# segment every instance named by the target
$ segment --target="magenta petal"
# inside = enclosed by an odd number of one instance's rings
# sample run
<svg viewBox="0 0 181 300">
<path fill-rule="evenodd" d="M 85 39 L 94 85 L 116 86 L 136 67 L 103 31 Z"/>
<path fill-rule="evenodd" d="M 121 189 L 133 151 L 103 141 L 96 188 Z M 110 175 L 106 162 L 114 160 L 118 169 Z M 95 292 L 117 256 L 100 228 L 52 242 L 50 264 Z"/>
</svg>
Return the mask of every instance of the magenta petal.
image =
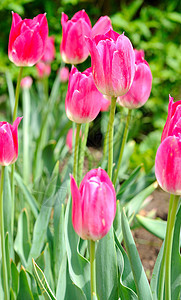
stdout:
<svg viewBox="0 0 181 300">
<path fill-rule="evenodd" d="M 91 36 L 93 38 L 97 35 L 101 35 L 106 33 L 107 32 L 111 29 L 112 29 L 112 26 L 110 18 L 107 16 L 103 16 L 105 17 L 100 17 L 99 19 L 93 27 L 92 29 Z"/>
<path fill-rule="evenodd" d="M 178 137 L 170 136 L 166 138 L 165 138 L 163 142 L 160 145 L 157 151 L 155 162 L 155 172 L 157 180 L 162 189 L 168 192 L 169 193 L 177 195 L 181 195 L 181 141 Z"/>
<path fill-rule="evenodd" d="M 82 205 L 81 196 L 76 183 L 75 180 L 71 174 L 70 176 L 70 183 L 72 199 L 72 221 L 74 229 L 77 233 L 77 234 L 81 235 L 82 229 Z"/>
</svg>

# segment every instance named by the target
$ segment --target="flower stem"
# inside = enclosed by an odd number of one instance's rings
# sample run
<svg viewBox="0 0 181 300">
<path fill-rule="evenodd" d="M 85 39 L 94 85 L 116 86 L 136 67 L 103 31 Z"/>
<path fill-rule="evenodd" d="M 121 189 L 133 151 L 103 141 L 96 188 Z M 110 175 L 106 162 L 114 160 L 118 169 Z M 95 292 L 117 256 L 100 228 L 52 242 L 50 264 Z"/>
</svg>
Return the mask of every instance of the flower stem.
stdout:
<svg viewBox="0 0 181 300">
<path fill-rule="evenodd" d="M 103 154 L 102 161 L 104 161 L 106 159 L 107 155 L 107 149 L 108 143 L 109 129 L 109 122 L 107 125 L 107 128 L 104 140 L 103 150 Z"/>
<path fill-rule="evenodd" d="M 91 239 L 90 244 L 90 269 L 91 275 L 90 273 L 91 277 L 91 300 L 93 300 L 96 294 L 96 268 L 95 251 L 95 241 L 92 241 Z"/>
<path fill-rule="evenodd" d="M 1 244 L 2 260 L 3 278 L 4 292 L 5 300 L 9 300 L 8 280 L 7 270 L 6 259 L 5 243 L 4 230 L 4 224 L 3 207 L 3 192 L 4 174 L 4 166 L 2 166 L 1 174 L 0 191 L 0 224 L 1 240 Z"/>
<path fill-rule="evenodd" d="M 79 170 L 78 179 L 78 183 L 80 183 L 82 176 L 83 169 L 84 159 L 86 146 L 87 142 L 89 127 L 89 123 L 86 123 L 85 126 L 84 134 L 82 138 L 83 138 L 81 145 L 80 151 L 79 164 Z"/>
<path fill-rule="evenodd" d="M 24 67 L 20 67 L 18 78 L 17 83 L 15 95 L 15 104 L 13 114 L 13 122 L 14 122 L 17 116 L 17 112 L 19 99 L 20 85 L 22 76 L 23 68 Z"/>
<path fill-rule="evenodd" d="M 12 202 L 11 211 L 11 221 L 12 235 L 13 237 L 14 225 L 14 178 L 15 164 L 12 164 L 11 169 L 11 195 L 12 199 L 11 204 Z M 23 67 L 20 67 L 17 83 L 16 87 L 15 98 L 15 104 L 13 114 L 13 122 L 14 122 L 17 116 L 18 105 L 19 99 L 20 85 L 23 71 Z"/>
<path fill-rule="evenodd" d="M 108 174 L 110 178 L 111 180 L 112 178 L 113 161 L 113 141 L 114 125 L 114 118 L 115 114 L 116 102 L 117 98 L 116 97 L 112 97 L 111 102 L 111 106 L 109 118 L 109 137 L 108 154 Z"/>
<path fill-rule="evenodd" d="M 131 118 L 131 111 L 132 110 L 128 109 L 128 112 L 125 126 L 124 131 L 121 147 L 120 151 L 119 158 L 118 162 L 117 167 L 114 174 L 113 185 L 115 186 L 117 179 L 118 175 L 122 160 L 124 149 L 127 139 L 128 132 L 130 120 Z"/>
<path fill-rule="evenodd" d="M 30 98 L 29 89 L 25 88 L 23 90 L 23 114 L 24 118 L 23 125 L 23 177 L 25 184 L 28 184 L 30 180 L 30 169 L 29 150 L 29 132 L 30 114 Z"/>
<path fill-rule="evenodd" d="M 76 124 L 76 135 L 75 142 L 74 155 L 74 159 L 73 172 L 73 176 L 75 180 L 76 182 L 77 180 L 77 168 L 78 170 L 77 166 L 78 158 L 78 153 L 79 139 L 81 124 Z"/>
<path fill-rule="evenodd" d="M 174 195 L 173 203 L 171 208 L 170 217 L 167 223 L 167 227 L 168 229 L 166 233 L 167 239 L 166 243 L 165 244 L 166 249 L 165 264 L 165 300 L 170 300 L 171 298 L 171 258 L 172 250 L 173 238 L 173 234 L 176 216 L 178 204 L 179 202 L 180 196 Z"/>
</svg>

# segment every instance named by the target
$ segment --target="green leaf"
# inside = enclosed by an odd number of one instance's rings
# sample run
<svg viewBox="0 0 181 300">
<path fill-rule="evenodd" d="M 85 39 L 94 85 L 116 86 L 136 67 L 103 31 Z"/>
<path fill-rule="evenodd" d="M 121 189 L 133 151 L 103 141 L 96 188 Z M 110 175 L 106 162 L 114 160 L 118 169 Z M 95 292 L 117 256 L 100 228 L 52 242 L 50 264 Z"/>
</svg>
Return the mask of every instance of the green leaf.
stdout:
<svg viewBox="0 0 181 300">
<path fill-rule="evenodd" d="M 166 232 L 166 226 L 167 222 L 162 220 L 153 219 L 141 216 L 142 215 L 136 215 L 136 218 L 141 225 L 147 230 L 154 235 L 163 240 L 164 240 Z"/>
<path fill-rule="evenodd" d="M 15 264 L 12 260 L 11 262 L 11 285 L 13 290 L 16 295 L 17 295 L 18 291 L 19 281 L 19 273 Z"/>
<path fill-rule="evenodd" d="M 152 275 L 150 286 L 152 292 L 153 298 L 155 300 L 159 300 L 158 297 L 158 292 L 159 280 L 160 270 L 163 254 L 164 247 L 164 243 L 163 243 L 158 255 L 156 262 L 154 266 L 154 269 Z"/>
<path fill-rule="evenodd" d="M 14 244 L 14 248 L 17 253 L 19 256 L 23 265 L 26 267 L 27 261 L 29 254 L 31 246 L 29 228 L 29 223 L 27 210 L 24 208 L 19 216 L 18 222 L 18 226 L 16 238 Z"/>
<path fill-rule="evenodd" d="M 181 263 L 180 244 L 180 239 L 181 219 L 181 205 L 180 203 L 180 207 L 177 212 L 175 226 L 173 240 L 172 252 L 171 267 L 171 291 L 172 299 L 179 299 L 179 295 L 181 295 Z"/>
<path fill-rule="evenodd" d="M 8 231 L 9 237 L 9 242 L 10 256 L 13 260 L 14 258 L 13 242 L 12 227 L 12 218 L 11 213 L 12 209 L 11 196 L 11 189 L 9 177 L 8 167 L 5 167 L 4 174 L 3 193 L 3 205 L 4 223 L 4 229 L 5 235 Z"/>
<path fill-rule="evenodd" d="M 152 296 L 148 281 L 138 253 L 136 247 L 134 240 L 132 236 L 128 221 L 126 216 L 124 212 L 122 210 L 122 218 L 121 216 L 122 223 L 123 237 L 130 263 L 135 281 L 138 296 L 139 300 L 145 300 L 145 298 L 148 300 L 152 300 Z"/>
<path fill-rule="evenodd" d="M 53 278 L 51 260 L 50 247 L 48 243 L 47 243 L 45 248 L 44 250 L 45 266 L 44 273 L 46 278 L 49 283 L 51 289 L 54 290 L 55 286 L 54 280 Z"/>
<path fill-rule="evenodd" d="M 5 240 L 5 246 L 6 262 L 7 272 L 8 286 L 8 290 L 10 286 L 10 260 L 9 245 L 9 235 L 10 234 L 6 233 Z"/>
<path fill-rule="evenodd" d="M 67 255 L 65 254 L 63 258 L 61 263 L 58 281 L 56 295 L 57 299 L 66 300 L 74 299 L 75 300 L 87 300 L 86 296 L 85 295 L 82 290 L 75 285 L 70 278 L 69 270 L 68 265 Z"/>
<path fill-rule="evenodd" d="M 75 232 L 73 228 L 72 221 L 72 205 L 71 198 L 69 198 L 66 209 L 65 218 L 65 239 L 66 247 L 67 251 L 68 263 L 70 278 L 74 283 L 76 286 L 83 290 L 84 293 L 87 298 L 87 300 L 90 300 L 90 265 L 88 261 L 82 256 L 80 254 L 77 249 L 78 241 L 78 236 Z"/>
<path fill-rule="evenodd" d="M 30 287 L 28 281 L 27 277 L 26 272 L 23 266 L 22 266 L 20 271 L 19 278 L 19 290 L 17 298 L 17 300 L 34 300 Z"/>
<path fill-rule="evenodd" d="M 54 210 L 54 217 L 53 215 L 54 221 L 54 230 L 53 249 L 53 264 L 54 268 L 55 286 L 57 283 L 60 270 L 61 263 L 66 250 L 65 247 L 64 227 L 64 206 L 63 204 L 59 204 L 58 206 L 57 204 Z"/>
<path fill-rule="evenodd" d="M 32 258 L 37 258 L 42 250 L 45 240 L 51 212 L 55 202 L 55 196 L 54 198 L 55 191 L 57 187 L 57 179 L 59 171 L 59 163 L 57 163 L 54 169 L 50 182 L 47 187 L 44 198 L 42 206 L 39 214 L 34 226 L 33 237 L 32 247 L 31 247 L 28 259 L 27 268 L 30 272 L 31 271 L 32 265 L 31 260 L 32 262 Z"/>
<path fill-rule="evenodd" d="M 157 182 L 155 182 L 149 186 L 142 191 L 138 194 L 130 201 L 127 203 L 125 207 L 128 217 L 130 217 L 133 213 L 136 214 L 138 213 L 145 199 L 155 190 L 158 185 Z"/>
<path fill-rule="evenodd" d="M 117 262 L 116 251 L 113 232 L 113 228 L 111 226 L 111 228 L 107 235 L 98 242 L 96 253 L 96 275 L 97 293 L 100 299 L 101 300 L 105 300 L 103 299 L 110 300 L 114 299 L 117 300 L 118 298 L 118 283 Z"/>
<path fill-rule="evenodd" d="M 28 189 L 23 182 L 23 181 L 19 174 L 15 172 L 15 178 L 16 182 L 24 195 L 25 198 L 30 207 L 35 218 L 37 218 L 39 209 L 38 205 L 35 198 L 33 196 L 29 191 Z"/>
<path fill-rule="evenodd" d="M 50 300 L 48 299 L 56 300 L 56 298 L 49 286 L 49 285 L 43 272 L 39 267 L 34 260 L 33 258 L 32 260 L 33 264 L 33 268 L 35 275 L 37 281 L 43 294 L 44 298 Z"/>
</svg>

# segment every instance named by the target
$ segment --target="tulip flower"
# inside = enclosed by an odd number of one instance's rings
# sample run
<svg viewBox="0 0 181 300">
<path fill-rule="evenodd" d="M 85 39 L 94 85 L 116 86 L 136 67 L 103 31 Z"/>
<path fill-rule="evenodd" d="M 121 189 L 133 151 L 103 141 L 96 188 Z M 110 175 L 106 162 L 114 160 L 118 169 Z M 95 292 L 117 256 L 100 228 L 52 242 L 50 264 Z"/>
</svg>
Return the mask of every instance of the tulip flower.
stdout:
<svg viewBox="0 0 181 300">
<path fill-rule="evenodd" d="M 40 14 L 32 19 L 26 19 L 22 20 L 20 16 L 16 13 L 12 12 L 12 16 L 13 16 L 9 39 L 8 52 L 9 59 L 17 66 L 32 66 L 40 60 L 44 53 L 46 45 L 46 41 L 48 36 L 48 26 L 46 16 L 46 14 Z"/>
<path fill-rule="evenodd" d="M 51 66 L 48 64 L 43 63 L 45 62 L 40 61 L 40 62 L 36 64 L 36 67 L 39 78 L 42 78 L 46 76 L 49 76 L 51 72 Z"/>
<path fill-rule="evenodd" d="M 155 162 L 155 172 L 157 180 L 162 189 L 172 194 L 177 195 L 181 195 L 181 100 L 174 103 L 172 97 L 169 97 L 168 117 L 162 134 L 161 143 L 157 151 Z"/>
<path fill-rule="evenodd" d="M 120 35 L 114 31 L 110 29 L 106 34 L 102 35 L 97 35 L 91 40 L 88 36 L 86 39 L 87 43 L 91 56 L 92 71 L 94 80 L 97 87 L 102 94 L 116 97 L 124 95 L 128 91 L 132 84 L 135 72 L 135 56 L 134 51 L 132 45 L 130 41 L 124 34 Z"/>
<path fill-rule="evenodd" d="M 109 108 L 111 104 L 111 97 L 109 96 L 103 95 L 101 107 L 101 111 L 108 111 Z"/>
<path fill-rule="evenodd" d="M 72 205 L 72 220 L 74 229 L 79 236 L 83 239 L 86 239 L 94 241 L 98 240 L 102 238 L 107 234 L 110 229 L 114 219 L 116 211 L 116 194 L 112 183 L 107 173 L 103 169 L 99 168 L 98 169 L 94 169 L 88 172 L 83 179 L 80 185 L 79 189 L 72 175 L 71 178 L 71 191 L 73 204 Z"/>
<path fill-rule="evenodd" d="M 18 155 L 18 127 L 22 117 L 18 117 L 14 122 L 13 125 L 12 125 L 7 122 L 0 122 L 0 165 L 5 166 L 7 166 L 14 163 L 17 159 Z"/>
<path fill-rule="evenodd" d="M 62 67 L 60 70 L 60 74 L 59 72 L 60 76 L 60 81 L 63 82 L 67 82 L 69 77 L 69 71 L 68 67 Z"/>
<path fill-rule="evenodd" d="M 70 120 L 75 122 L 79 124 L 84 123 L 90 122 L 95 119 L 100 111 L 102 100 L 103 95 L 98 91 L 94 83 L 91 68 L 87 69 L 82 73 L 80 72 L 73 66 L 70 73 L 67 93 L 65 101 L 65 108 L 67 116 Z"/>
<path fill-rule="evenodd" d="M 77 64 L 81 63 L 86 60 L 89 54 L 89 51 L 85 42 L 85 36 L 89 37 L 93 37 L 98 34 L 103 34 L 107 32 L 112 27 L 110 19 L 106 16 L 99 19 L 92 29 L 90 20 L 88 16 L 84 10 L 83 10 L 76 13 L 71 20 L 68 20 L 68 16 L 62 12 L 61 25 L 62 23 L 62 41 L 60 46 L 60 50 L 64 63 Z"/>
<path fill-rule="evenodd" d="M 150 68 L 148 64 L 144 59 L 144 52 L 143 50 L 137 51 L 139 50 L 134 50 L 135 54 L 135 58 L 136 68 L 135 74 L 132 85 L 128 92 L 124 95 L 120 97 L 118 97 L 117 102 L 122 106 L 131 109 L 137 108 L 143 106 L 148 99 L 150 95 L 152 84 L 152 76 Z"/>
<path fill-rule="evenodd" d="M 54 37 L 50 36 L 52 37 L 49 37 L 47 38 L 45 50 L 43 55 L 41 59 L 41 61 L 48 63 L 52 62 L 54 60 L 55 56 L 55 52 Z"/>
<path fill-rule="evenodd" d="M 21 86 L 22 88 L 26 88 L 29 89 L 32 85 L 33 81 L 31 77 L 29 76 L 24 77 L 21 81 Z"/>
</svg>

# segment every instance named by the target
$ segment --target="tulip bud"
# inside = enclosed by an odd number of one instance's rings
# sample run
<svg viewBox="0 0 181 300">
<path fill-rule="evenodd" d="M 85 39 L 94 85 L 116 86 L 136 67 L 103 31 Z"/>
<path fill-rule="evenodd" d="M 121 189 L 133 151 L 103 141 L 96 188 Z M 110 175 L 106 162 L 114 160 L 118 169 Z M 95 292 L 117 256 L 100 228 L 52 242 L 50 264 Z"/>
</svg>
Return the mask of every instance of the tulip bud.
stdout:
<svg viewBox="0 0 181 300">
<path fill-rule="evenodd" d="M 102 100 L 103 95 L 98 91 L 94 83 L 92 75 L 91 68 L 87 69 L 82 73 L 80 72 L 73 66 L 70 73 L 67 93 L 65 101 L 65 108 L 67 116 L 70 120 L 79 123 L 85 123 L 90 122 L 95 119 L 100 111 Z"/>
<path fill-rule="evenodd" d="M 120 97 L 118 97 L 117 102 L 122 106 L 131 109 L 137 108 L 143 106 L 148 99 L 150 95 L 152 83 L 152 76 L 150 68 L 148 64 L 144 59 L 144 52 L 143 50 L 137 51 L 139 50 L 134 50 L 135 52 L 135 57 L 136 69 L 135 74 L 132 85 L 131 86 L 128 92 L 124 95 Z"/>
<path fill-rule="evenodd" d="M 8 54 L 9 58 L 15 65 L 20 66 L 32 66 L 40 60 L 43 55 L 45 50 L 46 42 L 48 35 L 48 26 L 46 16 L 46 14 L 40 14 L 31 20 L 32 19 L 26 19 L 22 20 L 18 14 L 13 12 L 12 14 L 13 16 L 12 24 L 10 32 L 8 50 Z"/>
<path fill-rule="evenodd" d="M 31 77 L 29 76 L 24 77 L 21 81 L 21 87 L 24 88 L 29 89 L 32 85 L 33 81 Z"/>
<path fill-rule="evenodd" d="M 168 115 L 167 119 L 162 135 L 161 143 L 157 151 L 155 162 L 155 174 L 158 182 L 162 189 L 169 193 L 177 195 L 181 195 L 181 101 L 173 102 L 173 98 L 171 96 L 169 99 Z"/>
<path fill-rule="evenodd" d="M 109 108 L 111 104 L 111 97 L 109 96 L 103 95 L 103 97 L 101 107 L 101 111 L 108 111 Z"/>
<path fill-rule="evenodd" d="M 124 34 L 120 35 L 112 30 L 109 30 L 106 34 L 102 35 L 97 35 L 91 40 L 88 36 L 86 39 L 87 43 L 91 56 L 91 61 L 93 77 L 96 85 L 100 92 L 105 95 L 112 96 L 116 97 L 124 95 L 129 89 L 133 81 L 134 76 L 135 72 L 135 56 L 132 45 L 130 41 Z"/>
<path fill-rule="evenodd" d="M 116 211 L 116 194 L 112 183 L 107 173 L 103 169 L 99 168 L 98 169 L 94 169 L 88 172 L 83 179 L 80 185 L 79 189 L 73 177 L 71 175 L 71 181 L 72 207 L 72 220 L 74 229 L 81 238 L 95 241 L 101 239 L 107 234 L 110 229 L 114 219 Z"/>
<path fill-rule="evenodd" d="M 59 72 L 60 76 L 60 81 L 63 82 L 67 82 L 69 77 L 69 71 L 68 67 L 62 67 L 60 70 L 60 74 Z"/>
<path fill-rule="evenodd" d="M 14 163 L 17 159 L 18 155 L 18 126 L 22 118 L 23 117 L 19 117 L 14 121 L 13 125 L 12 125 L 7 122 L 0 122 L 0 165 L 5 166 L 7 166 Z"/>
<path fill-rule="evenodd" d="M 48 77 L 50 75 L 51 71 L 51 66 L 48 64 L 43 63 L 45 62 L 40 61 L 40 62 L 36 64 L 36 67 L 39 79 L 40 78 L 42 78 L 47 76 Z"/>
</svg>

